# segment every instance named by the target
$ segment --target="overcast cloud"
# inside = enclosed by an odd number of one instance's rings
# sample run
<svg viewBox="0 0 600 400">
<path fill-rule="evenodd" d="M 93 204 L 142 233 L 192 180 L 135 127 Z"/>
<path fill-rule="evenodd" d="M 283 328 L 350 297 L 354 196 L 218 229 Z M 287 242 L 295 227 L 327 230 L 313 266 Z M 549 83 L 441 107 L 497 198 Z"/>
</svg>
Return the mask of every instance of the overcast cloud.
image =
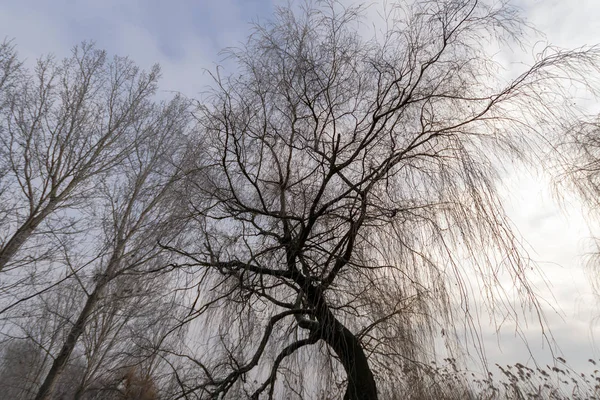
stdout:
<svg viewBox="0 0 600 400">
<path fill-rule="evenodd" d="M 210 81 L 204 69 L 214 69 L 222 60 L 219 51 L 225 47 L 239 45 L 251 29 L 250 21 L 267 20 L 278 0 L 177 0 L 168 2 L 156 0 L 115 0 L 93 1 L 57 0 L 5 0 L 0 3 L 0 37 L 14 38 L 21 56 L 32 62 L 41 54 L 52 53 L 59 57 L 66 56 L 72 46 L 84 40 L 92 40 L 111 54 L 127 55 L 146 68 L 157 62 L 161 64 L 163 75 L 160 89 L 178 91 L 190 96 L 197 96 Z M 548 318 L 558 343 L 571 363 L 583 367 L 587 358 L 600 356 L 594 344 L 592 317 L 600 314 L 582 265 L 582 254 L 590 231 L 576 204 L 561 210 L 552 199 L 546 184 L 516 171 L 505 183 L 510 216 L 532 248 L 532 257 L 537 260 L 552 283 L 552 291 L 563 317 L 550 313 Z M 524 10 L 529 21 L 547 35 L 548 42 L 562 47 L 576 47 L 600 43 L 600 3 L 596 0 L 520 0 L 516 3 Z M 492 346 L 488 349 L 490 361 L 504 363 L 523 362 L 524 350 L 514 338 L 514 331 L 508 326 L 501 331 L 501 349 L 496 348 L 496 340 L 490 331 L 484 341 Z M 535 355 L 544 358 L 540 330 L 534 323 L 528 328 L 530 344 Z M 528 58 L 517 51 L 508 58 L 515 61 Z"/>
</svg>

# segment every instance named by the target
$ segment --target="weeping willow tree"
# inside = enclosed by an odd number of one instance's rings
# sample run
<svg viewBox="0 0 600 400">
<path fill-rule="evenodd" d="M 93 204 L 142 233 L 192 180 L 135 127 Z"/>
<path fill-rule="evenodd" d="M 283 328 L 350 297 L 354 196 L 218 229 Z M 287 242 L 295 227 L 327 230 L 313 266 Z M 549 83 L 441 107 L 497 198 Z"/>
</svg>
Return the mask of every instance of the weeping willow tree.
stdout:
<svg viewBox="0 0 600 400">
<path fill-rule="evenodd" d="M 600 115 L 586 117 L 570 126 L 565 135 L 557 138 L 556 146 L 560 151 L 557 168 L 558 172 L 555 176 L 555 182 L 558 183 L 556 193 L 563 199 L 564 194 L 573 194 L 583 207 L 584 212 L 589 216 L 588 223 L 592 238 L 588 244 L 588 250 L 585 262 L 590 278 L 590 282 L 596 294 L 600 294 L 600 276 L 599 272 L 600 258 L 600 239 L 597 234 L 598 219 L 600 208 Z"/>
<path fill-rule="evenodd" d="M 197 273 L 196 290 L 186 323 L 197 322 L 203 333 L 188 342 L 196 373 L 180 371 L 181 398 L 272 398 L 286 393 L 287 398 L 327 398 L 343 393 L 346 400 L 390 398 L 419 363 L 433 355 L 435 335 L 441 332 L 449 344 L 457 344 L 458 332 L 477 339 L 479 326 L 470 307 L 475 300 L 483 300 L 493 315 L 515 320 L 522 306 L 542 311 L 527 275 L 529 264 L 503 210 L 496 189 L 502 164 L 511 159 L 530 160 L 541 142 L 577 116 L 566 101 L 569 82 L 582 80 L 596 67 L 599 53 L 595 48 L 566 51 L 547 49 L 514 78 L 504 78 L 488 49 L 519 44 L 528 27 L 516 9 L 506 2 L 489 3 L 475 0 L 416 1 L 391 5 L 373 37 L 366 39 L 363 7 L 345 7 L 336 1 L 317 2 L 300 9 L 280 7 L 271 22 L 257 26 L 243 47 L 227 51 L 237 69 L 233 74 L 214 73 L 214 86 L 196 111 L 204 141 L 195 156 L 200 166 L 188 175 L 185 190 L 194 219 L 195 237 L 188 246 L 171 249 L 183 255 L 182 266 Z M 502 277 L 509 277 L 510 287 L 502 286 Z"/>
</svg>

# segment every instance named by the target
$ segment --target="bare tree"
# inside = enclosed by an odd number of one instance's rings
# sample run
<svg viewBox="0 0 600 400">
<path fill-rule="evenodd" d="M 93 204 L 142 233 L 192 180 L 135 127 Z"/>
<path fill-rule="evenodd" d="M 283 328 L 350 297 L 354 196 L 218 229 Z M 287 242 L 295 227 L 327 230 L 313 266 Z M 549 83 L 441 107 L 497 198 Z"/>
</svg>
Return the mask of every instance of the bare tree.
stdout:
<svg viewBox="0 0 600 400">
<path fill-rule="evenodd" d="M 360 35 L 362 8 L 345 8 L 335 1 L 321 2 L 296 12 L 289 8 L 279 9 L 274 21 L 257 27 L 244 47 L 227 52 L 239 69 L 228 77 L 215 73 L 215 87 L 196 112 L 208 145 L 200 157 L 205 168 L 190 176 L 187 196 L 193 209 L 198 239 L 188 247 L 171 249 L 186 258 L 200 278 L 187 324 L 195 317 L 207 335 L 192 358 L 199 374 L 195 384 L 182 383 L 179 398 L 274 397 L 279 390 L 303 399 L 312 388 L 301 383 L 307 368 L 333 382 L 329 389 L 332 396 L 342 382 L 345 400 L 371 400 L 385 394 L 421 355 L 433 352 L 432 335 L 442 327 L 450 338 L 463 328 L 476 335 L 477 325 L 469 309 L 475 287 L 482 291 L 492 314 L 516 319 L 511 290 L 540 313 L 537 298 L 527 279 L 528 264 L 506 218 L 494 188 L 504 159 L 527 159 L 547 127 L 557 129 L 576 115 L 566 104 L 565 83 L 581 79 L 598 66 L 598 48 L 567 51 L 548 49 L 512 81 L 503 79 L 485 47 L 520 44 L 521 33 L 528 29 L 515 9 L 505 2 L 490 4 L 475 0 L 398 2 L 387 14 L 383 30 L 369 41 Z M 500 276 L 510 276 L 515 288 L 501 287 Z"/>
<path fill-rule="evenodd" d="M 184 174 L 181 163 L 185 153 L 186 136 L 190 118 L 189 101 L 179 96 L 169 102 L 157 103 L 152 100 L 159 72 L 156 66 L 147 75 L 126 58 L 107 59 L 105 53 L 86 43 L 74 48 L 72 57 L 61 62 L 49 57 L 39 61 L 33 75 L 21 69 L 12 45 L 5 43 L 0 49 L 3 75 L 0 149 L 2 169 L 2 226 L 0 237 L 0 270 L 4 270 L 1 307 L 3 344 L 31 339 L 43 356 L 31 371 L 35 378 L 27 389 L 27 397 L 52 398 L 63 396 L 86 399 L 88 388 L 101 381 L 121 384 L 129 370 L 139 372 L 140 365 L 146 365 L 143 380 L 162 365 L 156 349 L 168 342 L 163 336 L 176 312 L 172 298 L 167 255 L 158 242 L 168 243 L 185 228 L 174 220 L 182 199 L 172 191 Z M 77 365 L 80 380 L 65 381 L 72 365 Z"/>
<path fill-rule="evenodd" d="M 68 60 L 41 59 L 32 73 L 23 69 L 10 42 L 0 45 L 0 265 L 3 299 L 13 300 L 0 308 L 5 366 L 24 353 L 32 356 L 26 372 L 0 368 L 9 381 L 25 380 L 13 388 L 20 397 L 155 398 L 317 398 L 343 395 L 346 400 L 389 398 L 398 395 L 399 380 L 419 381 L 417 366 L 435 353 L 434 337 L 440 332 L 449 345 L 457 345 L 460 331 L 477 346 L 478 325 L 471 310 L 474 289 L 482 293 L 491 317 L 517 320 L 515 296 L 542 316 L 535 292 L 528 282 L 528 264 L 495 191 L 505 160 L 532 160 L 546 132 L 559 131 L 578 117 L 568 101 L 570 83 L 586 84 L 590 71 L 598 73 L 598 48 L 569 51 L 547 49 L 517 77 L 505 79 L 485 48 L 518 44 L 528 28 L 508 2 L 489 4 L 476 0 L 422 0 L 392 6 L 383 15 L 383 25 L 370 40 L 361 35 L 364 7 L 346 7 L 333 0 L 308 3 L 303 9 L 279 8 L 273 21 L 256 27 L 243 48 L 226 51 L 239 69 L 229 76 L 215 72 L 213 89 L 198 103 L 196 135 L 188 141 L 190 103 L 179 97 L 164 103 L 153 102 L 159 68 L 143 74 L 128 58 L 107 59 L 105 53 L 83 43 Z M 38 287 L 42 265 L 53 284 Z M 511 278 L 514 287 L 501 286 L 503 276 Z"/>
<path fill-rule="evenodd" d="M 86 338 L 90 340 L 85 353 L 92 378 L 95 370 L 108 364 L 113 365 L 119 360 L 112 351 L 117 346 L 120 350 L 131 344 L 129 333 L 137 317 L 146 319 L 151 312 L 154 317 L 145 322 L 150 325 L 158 323 L 157 318 L 169 318 L 159 307 L 161 302 L 153 301 L 152 293 L 164 296 L 158 289 L 153 289 L 152 284 L 160 285 L 153 275 L 160 273 L 168 262 L 158 241 L 168 242 L 184 228 L 173 223 L 173 218 L 179 208 L 179 199 L 172 190 L 184 172 L 179 161 L 184 153 L 184 136 L 189 120 L 188 101 L 178 97 L 168 103 L 148 106 L 145 115 L 137 115 L 135 147 L 123 156 L 119 164 L 100 181 L 96 179 L 97 189 L 96 205 L 100 229 L 99 254 L 93 257 L 96 262 L 92 273 L 77 279 L 85 295 L 85 300 L 75 315 L 71 317 L 72 324 L 39 389 L 36 399 L 51 399 L 53 387 L 59 378 L 80 338 L 87 331 Z M 169 324 L 167 319 L 159 323 Z"/>
<path fill-rule="evenodd" d="M 93 45 L 85 43 L 74 48 L 71 57 L 58 63 L 52 56 L 38 60 L 33 73 L 23 72 L 19 80 L 9 88 L 1 88 L 6 104 L 3 111 L 0 132 L 0 154 L 2 158 L 2 202 L 4 207 L 0 240 L 0 272 L 10 264 L 14 267 L 32 262 L 40 252 L 38 245 L 27 249 L 27 257 L 20 264 L 13 257 L 41 226 L 61 209 L 77 207 L 95 185 L 91 178 L 105 172 L 123 159 L 135 146 L 137 127 L 151 110 L 149 98 L 155 93 L 159 70 L 157 65 L 145 74 L 127 58 L 107 59 L 105 52 L 96 50 Z M 19 65 L 14 59 L 10 45 L 4 44 L 0 57 L 3 76 L 8 76 Z M 62 215 L 60 220 L 47 229 L 55 235 L 70 227 L 69 219 Z"/>
</svg>

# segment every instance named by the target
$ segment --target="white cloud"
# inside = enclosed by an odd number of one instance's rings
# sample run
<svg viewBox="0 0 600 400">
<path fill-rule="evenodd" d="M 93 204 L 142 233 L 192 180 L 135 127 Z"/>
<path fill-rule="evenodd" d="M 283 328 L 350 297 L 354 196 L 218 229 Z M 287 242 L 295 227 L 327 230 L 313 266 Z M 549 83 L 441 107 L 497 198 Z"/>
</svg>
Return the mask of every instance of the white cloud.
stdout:
<svg viewBox="0 0 600 400">
<path fill-rule="evenodd" d="M 191 96 L 197 95 L 209 81 L 208 75 L 203 72 L 204 68 L 212 69 L 219 60 L 218 52 L 223 47 L 234 46 L 243 41 L 250 28 L 248 21 L 259 16 L 264 19 L 273 6 L 284 4 L 284 0 L 209 0 L 172 2 L 150 1 L 72 1 L 64 0 L 51 2 L 39 1 L 0 2 L 0 35 L 15 38 L 21 55 L 32 61 L 41 54 L 51 52 L 59 56 L 66 56 L 72 46 L 82 40 L 92 39 L 112 54 L 127 55 L 146 68 L 156 62 L 161 63 L 163 70 L 162 89 L 180 91 Z M 509 186 L 514 203 L 509 212 L 515 223 L 535 251 L 535 257 L 541 264 L 547 277 L 553 282 L 553 291 L 560 306 L 566 315 L 566 322 L 551 316 L 552 326 L 560 346 L 567 349 L 578 357 L 587 359 L 586 352 L 592 348 L 590 336 L 590 317 L 597 308 L 591 300 L 591 290 L 581 267 L 582 242 L 588 234 L 585 219 L 575 211 L 567 218 L 561 209 L 553 203 L 543 184 L 532 181 L 520 181 L 513 176 Z M 527 14 L 529 20 L 547 34 L 548 42 L 564 47 L 576 47 L 600 41 L 600 2 L 593 0 L 523 0 L 518 3 Z M 490 348 L 491 353 L 502 362 L 517 362 L 511 358 L 524 354 L 519 344 L 503 334 L 503 354 Z M 528 331 L 535 343 L 540 333 L 539 329 L 534 327 Z M 369 12 L 377 12 L 374 6 Z M 490 343 L 496 341 L 485 338 Z"/>
</svg>

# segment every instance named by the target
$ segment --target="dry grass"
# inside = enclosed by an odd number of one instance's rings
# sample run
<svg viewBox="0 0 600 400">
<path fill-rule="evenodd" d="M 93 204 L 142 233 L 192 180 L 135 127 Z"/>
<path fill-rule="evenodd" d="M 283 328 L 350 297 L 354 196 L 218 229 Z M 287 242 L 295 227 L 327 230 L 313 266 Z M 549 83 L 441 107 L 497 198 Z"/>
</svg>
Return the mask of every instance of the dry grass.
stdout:
<svg viewBox="0 0 600 400">
<path fill-rule="evenodd" d="M 429 366 L 422 366 L 419 374 L 415 374 L 418 378 L 411 379 L 404 388 L 394 390 L 387 394 L 382 394 L 382 398 L 418 400 L 468 400 L 472 399 L 499 400 L 519 400 L 542 399 L 565 400 L 569 399 L 578 400 L 587 400 L 600 399 L 600 365 L 597 370 L 595 367 L 600 360 L 589 359 L 592 372 L 581 372 L 574 370 L 563 358 L 557 357 L 554 366 L 549 365 L 533 367 L 529 367 L 519 363 L 503 366 L 496 364 L 495 372 L 489 371 L 487 375 L 459 368 L 455 360 L 450 358 L 446 359 L 440 364 L 433 363 Z"/>
</svg>

